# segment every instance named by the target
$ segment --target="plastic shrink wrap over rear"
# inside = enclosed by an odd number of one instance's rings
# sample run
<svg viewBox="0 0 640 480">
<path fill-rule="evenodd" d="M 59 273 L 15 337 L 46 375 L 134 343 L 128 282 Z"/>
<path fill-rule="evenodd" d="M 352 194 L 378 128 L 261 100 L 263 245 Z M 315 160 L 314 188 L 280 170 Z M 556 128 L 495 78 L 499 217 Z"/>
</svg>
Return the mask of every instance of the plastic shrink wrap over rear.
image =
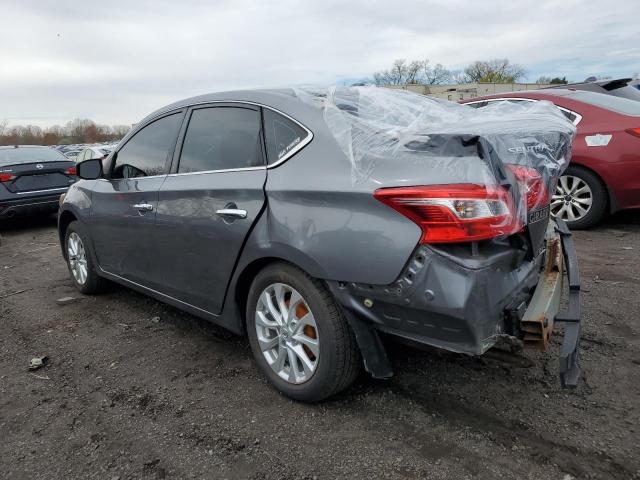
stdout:
<svg viewBox="0 0 640 480">
<path fill-rule="evenodd" d="M 434 207 L 446 207 L 458 222 L 484 216 L 492 222 L 491 231 L 499 229 L 505 236 L 522 230 L 535 213 L 547 207 L 555 191 L 558 179 L 570 161 L 571 144 L 577 128 L 551 102 L 494 102 L 483 108 L 476 108 L 400 90 L 374 87 L 330 87 L 326 88 L 302 88 L 294 90 L 299 99 L 322 110 L 324 120 L 352 166 L 352 183 L 356 184 L 376 178 L 376 173 L 404 161 L 433 174 L 436 179 L 445 171 L 449 179 L 437 194 L 426 198 L 417 190 L 414 196 L 405 187 L 403 203 L 418 202 L 423 214 L 438 214 Z M 486 167 L 482 179 L 468 183 L 467 169 L 470 162 L 482 162 Z M 430 186 L 432 191 L 439 191 L 436 183 Z M 386 195 L 393 195 L 393 189 L 387 189 Z M 476 236 L 481 240 L 483 235 L 480 230 Z"/>
</svg>

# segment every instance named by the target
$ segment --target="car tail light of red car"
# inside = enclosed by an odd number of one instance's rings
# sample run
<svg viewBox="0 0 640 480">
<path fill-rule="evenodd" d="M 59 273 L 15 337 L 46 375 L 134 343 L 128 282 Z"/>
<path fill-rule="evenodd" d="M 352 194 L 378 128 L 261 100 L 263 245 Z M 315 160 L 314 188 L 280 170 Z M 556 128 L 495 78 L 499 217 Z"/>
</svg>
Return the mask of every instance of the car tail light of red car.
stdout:
<svg viewBox="0 0 640 480">
<path fill-rule="evenodd" d="M 16 178 L 17 177 L 13 174 L 9 173 L 0 173 L 0 183 L 5 183 L 10 181 Z"/>
<path fill-rule="evenodd" d="M 639 138 L 640 138 L 640 127 L 638 128 L 631 128 L 624 130 L 628 133 Z"/>
<path fill-rule="evenodd" d="M 469 184 L 382 188 L 376 191 L 374 197 L 415 222 L 422 230 L 421 243 L 445 243 L 474 241 L 492 238 L 513 233 L 518 230 L 511 195 L 504 187 Z"/>
</svg>

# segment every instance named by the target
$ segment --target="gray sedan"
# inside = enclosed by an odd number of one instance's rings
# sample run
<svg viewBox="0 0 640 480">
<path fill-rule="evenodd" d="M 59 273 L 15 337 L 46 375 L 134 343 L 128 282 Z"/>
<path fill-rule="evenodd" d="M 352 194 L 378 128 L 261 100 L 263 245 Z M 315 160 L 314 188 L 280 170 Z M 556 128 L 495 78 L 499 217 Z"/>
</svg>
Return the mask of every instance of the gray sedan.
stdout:
<svg viewBox="0 0 640 480">
<path fill-rule="evenodd" d="M 412 94 L 363 88 L 323 92 L 286 90 L 233 92 L 199 96 L 167 106 L 138 123 L 104 162 L 94 158 L 77 164 L 79 180 L 60 201 L 59 230 L 62 251 L 77 289 L 86 294 L 96 293 L 107 278 L 247 336 L 257 363 L 275 387 L 296 400 L 319 401 L 348 387 L 363 367 L 376 378 L 388 378 L 393 374 L 380 333 L 475 356 L 502 342 L 546 348 L 555 323 L 566 325 L 560 372 L 564 386 L 575 386 L 578 378 L 579 280 L 570 234 L 562 224 L 549 219 L 548 194 L 568 161 L 573 126 L 549 107 L 498 113 L 496 128 L 486 130 L 490 114 L 459 105 L 450 106 Z M 570 311 L 558 313 L 564 270 L 569 274 Z M 470 128 L 486 128 L 484 133 L 455 131 L 468 115 Z M 452 124 L 424 123 L 440 115 Z M 525 127 L 509 133 L 519 118 Z"/>
</svg>

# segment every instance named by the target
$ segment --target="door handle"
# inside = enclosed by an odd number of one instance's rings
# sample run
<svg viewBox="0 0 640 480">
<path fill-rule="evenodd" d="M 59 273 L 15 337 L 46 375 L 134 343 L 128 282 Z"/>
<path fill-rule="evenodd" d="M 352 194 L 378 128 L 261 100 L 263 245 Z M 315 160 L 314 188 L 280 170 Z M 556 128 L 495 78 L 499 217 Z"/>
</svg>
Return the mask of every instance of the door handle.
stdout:
<svg viewBox="0 0 640 480">
<path fill-rule="evenodd" d="M 133 205 L 133 208 L 143 212 L 152 211 L 153 209 L 153 205 L 151 204 L 143 203 L 139 203 L 141 204 L 137 204 Z"/>
<path fill-rule="evenodd" d="M 225 209 L 220 209 L 216 211 L 216 214 L 223 217 L 232 217 L 236 218 L 245 219 L 247 216 L 247 212 L 246 210 L 230 208 L 223 208 Z"/>
</svg>

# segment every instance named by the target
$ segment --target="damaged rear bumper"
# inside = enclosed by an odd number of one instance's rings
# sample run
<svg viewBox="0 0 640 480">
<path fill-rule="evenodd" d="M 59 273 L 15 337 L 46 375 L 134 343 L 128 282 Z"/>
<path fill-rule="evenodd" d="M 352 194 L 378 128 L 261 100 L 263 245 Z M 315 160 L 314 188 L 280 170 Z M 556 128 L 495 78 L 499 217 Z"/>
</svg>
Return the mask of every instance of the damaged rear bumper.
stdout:
<svg viewBox="0 0 640 480">
<path fill-rule="evenodd" d="M 579 271 L 576 251 L 571 234 L 564 221 L 556 220 L 555 224 L 551 224 L 546 243 L 546 261 L 537 286 L 526 310 L 520 319 L 521 338 L 526 346 L 546 350 L 555 326 L 564 326 L 564 336 L 560 358 L 560 375 L 561 383 L 564 388 L 576 387 L 580 371 L 578 363 L 581 311 L 581 296 Z M 567 311 L 559 312 L 565 274 L 569 285 Z"/>
<path fill-rule="evenodd" d="M 563 387 L 575 387 L 579 376 L 578 355 L 580 331 L 580 280 L 576 253 L 571 234 L 563 221 L 550 221 L 546 237 L 546 255 L 541 254 L 532 259 L 523 261 L 522 252 L 508 245 L 485 245 L 477 252 L 467 255 L 457 251 L 444 251 L 425 246 L 419 247 L 398 280 L 393 285 L 383 286 L 328 282 L 333 293 L 340 303 L 356 335 L 367 369 L 374 377 L 387 378 L 393 374 L 376 331 L 380 331 L 447 350 L 474 355 L 482 354 L 502 338 L 519 339 L 527 346 L 546 348 L 555 325 L 564 325 L 565 332 L 560 357 L 560 378 Z M 569 289 L 567 311 L 559 313 L 565 272 L 568 279 Z"/>
</svg>

